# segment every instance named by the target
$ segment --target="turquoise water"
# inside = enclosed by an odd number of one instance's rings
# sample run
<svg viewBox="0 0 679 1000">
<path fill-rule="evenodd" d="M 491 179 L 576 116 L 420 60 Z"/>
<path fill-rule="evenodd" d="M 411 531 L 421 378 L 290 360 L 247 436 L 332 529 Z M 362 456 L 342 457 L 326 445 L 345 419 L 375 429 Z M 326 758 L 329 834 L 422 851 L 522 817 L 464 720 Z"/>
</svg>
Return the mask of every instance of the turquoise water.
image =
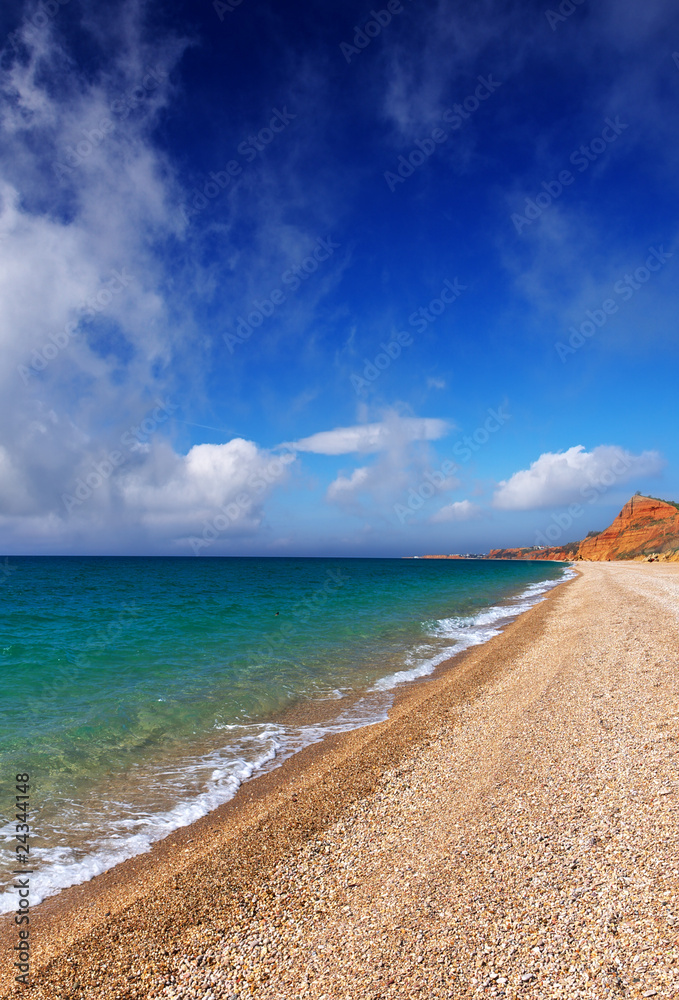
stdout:
<svg viewBox="0 0 679 1000">
<path fill-rule="evenodd" d="M 1 590 L 0 753 L 5 790 L 15 772 L 30 772 L 33 837 L 33 901 L 149 848 L 151 843 L 229 799 L 243 779 L 275 765 L 291 753 L 329 733 L 385 719 L 395 687 L 427 675 L 449 655 L 487 639 L 563 577 L 565 566 L 552 563 L 365 559 L 221 559 L 28 557 L 11 559 L 12 571 Z M 2 804 L 5 839 L 14 833 L 9 797 Z M 0 896 L 0 911 L 14 907 L 13 895 Z"/>
</svg>

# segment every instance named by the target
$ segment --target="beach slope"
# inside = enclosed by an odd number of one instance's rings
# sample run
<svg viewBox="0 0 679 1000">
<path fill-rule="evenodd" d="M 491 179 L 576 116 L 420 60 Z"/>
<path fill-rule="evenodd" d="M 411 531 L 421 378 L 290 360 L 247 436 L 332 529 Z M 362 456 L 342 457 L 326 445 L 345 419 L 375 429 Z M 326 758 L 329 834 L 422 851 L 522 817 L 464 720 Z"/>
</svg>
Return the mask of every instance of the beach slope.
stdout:
<svg viewBox="0 0 679 1000">
<path fill-rule="evenodd" d="M 387 722 L 311 748 L 274 773 L 247 785 L 230 805 L 164 842 L 148 855 L 38 907 L 33 997 L 237 998 L 555 997 L 679 997 L 679 565 L 589 562 L 578 566 L 579 578 L 563 585 L 483 647 L 478 647 L 401 697 Z"/>
</svg>

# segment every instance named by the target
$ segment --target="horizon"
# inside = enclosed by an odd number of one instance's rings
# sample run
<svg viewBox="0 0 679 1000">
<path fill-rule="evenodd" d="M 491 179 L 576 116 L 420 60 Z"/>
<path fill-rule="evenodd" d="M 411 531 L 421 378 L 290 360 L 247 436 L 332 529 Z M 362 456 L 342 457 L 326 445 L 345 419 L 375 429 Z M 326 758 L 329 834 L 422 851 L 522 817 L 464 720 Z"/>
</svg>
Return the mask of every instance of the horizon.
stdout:
<svg viewBox="0 0 679 1000">
<path fill-rule="evenodd" d="M 579 544 L 584 538 L 566 540 L 555 545 L 536 543 L 531 546 L 502 546 L 494 547 L 485 552 L 428 553 L 415 555 L 407 554 L 399 554 L 379 556 L 351 555 L 338 555 L 322 553 L 311 555 L 299 555 L 295 553 L 257 555 L 221 553 L 205 553 L 212 558 L 267 558 L 318 559 L 413 559 L 457 556 L 471 560 L 478 559 L 487 560 L 491 559 L 490 552 L 524 548 L 535 550 L 565 549 L 570 546 Z M 11 558 L 100 558 L 104 559 L 117 558 L 181 558 L 189 558 L 189 553 L 159 553 L 155 554 L 119 553 L 14 553 Z M 621 510 L 637 496 L 667 504 L 679 508 L 679 502 L 635 492 L 625 504 Z M 5 567 L 0 566 L 0 570 L 6 578 L 11 576 L 11 567 L 6 566 L 8 557 L 5 557 Z M 585 538 L 597 535 L 607 528 L 589 530 Z"/>
<path fill-rule="evenodd" d="M 529 0 L 514 8 L 488 0 L 473 12 L 452 0 L 417 6 L 406 0 L 370 5 L 213 3 L 101 2 L 10 0 L 0 13 L 0 332 L 3 352 L 0 439 L 0 550 L 4 556 L 395 558 L 531 546 L 574 505 L 581 510 L 551 543 L 555 548 L 606 528 L 632 494 L 679 496 L 676 420 L 677 210 L 679 206 L 679 23 L 669 0 L 560 7 Z"/>
</svg>

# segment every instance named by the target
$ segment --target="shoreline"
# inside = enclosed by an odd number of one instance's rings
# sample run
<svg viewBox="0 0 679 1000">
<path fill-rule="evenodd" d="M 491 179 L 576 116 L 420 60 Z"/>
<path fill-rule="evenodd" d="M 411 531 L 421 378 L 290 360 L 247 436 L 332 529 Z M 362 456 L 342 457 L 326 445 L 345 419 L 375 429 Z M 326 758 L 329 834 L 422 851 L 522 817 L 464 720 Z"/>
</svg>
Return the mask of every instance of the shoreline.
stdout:
<svg viewBox="0 0 679 1000">
<path fill-rule="evenodd" d="M 195 726 L 194 734 L 160 743 L 145 740 L 135 762 L 111 771 L 111 760 L 101 756 L 100 774 L 91 773 L 80 787 L 74 784 L 68 801 L 60 803 L 53 790 L 43 801 L 39 823 L 45 838 L 32 840 L 40 855 L 45 848 L 53 847 L 31 880 L 31 893 L 37 902 L 75 884 L 83 884 L 137 854 L 147 853 L 150 846 L 229 800 L 240 784 L 276 767 L 291 754 L 333 732 L 346 731 L 386 719 L 396 687 L 430 678 L 439 664 L 499 631 L 563 577 L 564 568 L 547 565 L 530 570 L 541 578 L 533 583 L 509 578 L 513 589 L 504 594 L 500 572 L 495 594 L 487 593 L 485 606 L 473 600 L 467 611 L 435 606 L 443 622 L 431 621 L 431 600 L 414 608 L 405 594 L 405 622 L 413 627 L 366 660 L 362 672 L 360 657 L 347 665 L 360 668 L 331 677 L 327 692 L 299 693 L 269 714 L 249 721 L 223 716 L 222 722 L 246 722 L 242 725 Z M 1 909 L 11 912 L 15 902 L 9 879 L 3 879 Z M 41 796 L 40 777 L 48 779 L 43 762 L 36 769 L 38 802 Z M 464 592 L 456 595 L 464 606 Z"/>
<path fill-rule="evenodd" d="M 552 600 L 570 580 L 556 585 L 535 605 L 506 626 L 501 634 L 481 645 L 467 649 L 438 665 L 432 674 L 393 692 L 394 700 L 387 720 L 326 738 L 295 753 L 277 767 L 243 783 L 235 797 L 188 826 L 177 829 L 153 845 L 149 852 L 130 858 L 87 882 L 63 889 L 32 908 L 32 973 L 34 977 L 43 965 L 103 924 L 109 934 L 115 934 L 114 925 L 128 906 L 139 905 L 149 878 L 155 884 L 165 882 L 192 866 L 190 845 L 210 835 L 210 853 L 239 851 L 239 842 L 262 838 L 259 828 L 266 819 L 275 819 L 276 832 L 267 835 L 264 850 L 271 857 L 291 849 L 333 818 L 347 803 L 368 794 L 386 762 L 410 750 L 413 740 L 425 738 L 427 721 L 409 717 L 438 696 L 440 687 L 451 687 L 453 699 L 463 697 L 499 668 L 487 661 L 495 644 L 513 635 L 529 616 L 544 616 Z M 0 947 L 6 955 L 15 932 L 11 913 L 0 917 Z M 319 789 L 337 767 L 344 771 L 342 781 L 333 780 L 332 797 L 318 796 Z M 361 768 L 361 776 L 349 775 L 351 758 L 363 755 L 372 757 L 371 768 Z M 382 729 L 391 730 L 390 748 L 373 746 L 382 740 Z M 405 727 L 410 732 L 399 748 L 397 731 Z M 4 990 L 10 985 L 5 974 L 0 983 Z M 313 801 L 325 797 L 325 804 Z"/>
<path fill-rule="evenodd" d="M 252 728 L 273 726 L 279 745 L 275 753 L 261 753 L 261 763 L 253 763 L 251 773 L 240 777 L 236 791 L 229 789 L 222 801 L 212 802 L 206 812 L 186 822 L 177 821 L 163 830 L 159 821 L 184 808 L 192 808 L 208 791 L 203 789 L 197 798 L 182 797 L 168 801 L 165 807 L 155 810 L 156 832 L 147 838 L 151 846 L 208 815 L 233 798 L 241 784 L 256 779 L 280 766 L 289 757 L 335 733 L 347 732 L 385 721 L 393 704 L 395 692 L 429 680 L 436 674 L 441 664 L 451 665 L 468 648 L 489 641 L 483 633 L 488 629 L 499 633 L 534 603 L 542 601 L 548 592 L 563 579 L 546 578 L 521 589 L 471 613 L 469 628 L 455 630 L 460 633 L 442 640 L 448 649 L 432 652 L 414 667 L 392 665 L 395 672 L 362 681 L 362 686 L 334 692 L 339 698 L 301 697 L 265 718 L 252 722 Z M 48 894 L 35 907 L 69 889 L 81 885 L 134 858 L 148 853 L 148 848 L 121 858 L 126 844 L 122 841 L 116 859 L 104 859 L 95 851 L 91 858 L 93 863 L 87 875 Z M 212 731 L 195 737 L 183 752 L 186 758 L 198 764 L 210 753 L 231 751 L 233 758 L 238 761 L 239 751 L 225 743 L 222 733 Z M 108 784 L 105 796 L 114 802 L 127 794 L 126 778 L 121 777 L 120 782 Z M 166 755 L 167 765 L 176 759 L 174 752 L 172 758 Z M 15 905 L 13 894 L 9 894 L 9 906 Z M 0 912 L 0 929 L 6 914 Z M 89 858 L 85 857 L 80 863 L 83 868 Z M 146 801 L 142 798 L 140 804 L 143 809 Z M 32 885 L 34 896 L 39 891 Z"/>
</svg>

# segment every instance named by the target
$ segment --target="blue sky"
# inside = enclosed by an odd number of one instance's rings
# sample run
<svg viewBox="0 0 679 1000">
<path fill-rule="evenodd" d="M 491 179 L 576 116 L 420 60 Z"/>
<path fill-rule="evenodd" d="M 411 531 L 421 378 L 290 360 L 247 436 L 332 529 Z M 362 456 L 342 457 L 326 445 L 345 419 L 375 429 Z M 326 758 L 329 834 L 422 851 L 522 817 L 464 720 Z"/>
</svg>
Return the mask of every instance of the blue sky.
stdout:
<svg viewBox="0 0 679 1000">
<path fill-rule="evenodd" d="M 0 426 L 0 551 L 18 553 L 115 553 L 212 555 L 389 555 L 481 551 L 497 546 L 569 541 L 608 524 L 633 491 L 679 499 L 676 428 L 679 148 L 679 16 L 671 0 L 539 3 L 449 2 L 215 4 L 9 0 L 0 14 L 0 340 L 3 354 Z"/>
</svg>

